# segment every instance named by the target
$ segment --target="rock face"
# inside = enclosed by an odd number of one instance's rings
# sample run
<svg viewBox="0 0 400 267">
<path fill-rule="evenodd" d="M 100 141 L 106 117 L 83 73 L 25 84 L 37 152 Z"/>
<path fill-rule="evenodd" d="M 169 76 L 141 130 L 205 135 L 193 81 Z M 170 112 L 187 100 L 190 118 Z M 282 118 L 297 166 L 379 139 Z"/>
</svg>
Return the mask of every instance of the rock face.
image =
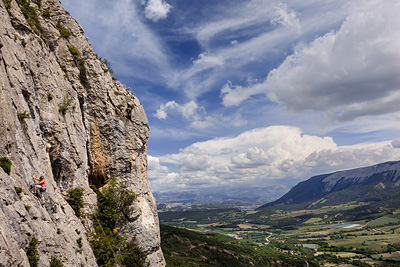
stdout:
<svg viewBox="0 0 400 267">
<path fill-rule="evenodd" d="M 11 259 L 15 266 L 29 266 L 26 251 L 33 237 L 38 238 L 39 266 L 49 266 L 50 258 L 54 256 L 61 260 L 65 266 L 98 266 L 86 236 L 91 227 L 90 221 L 83 216 L 78 218 L 65 199 L 67 190 L 78 187 L 84 189 L 84 213 L 89 214 L 96 209 L 96 195 L 89 187 L 89 183 L 100 184 L 111 177 L 124 181 L 137 196 L 131 207 L 129 217 L 120 228 L 122 232 L 136 237 L 137 243 L 147 253 L 147 262 L 152 266 L 166 266 L 160 246 L 160 236 L 155 201 L 150 189 L 147 177 L 147 158 L 146 147 L 149 131 L 147 117 L 138 99 L 127 89 L 111 76 L 106 66 L 94 53 L 81 27 L 62 7 L 58 0 L 2 0 L 0 4 L 0 39 L 4 45 L 2 52 L 4 60 L 0 62 L 1 91 L 0 120 L 0 157 L 10 158 L 13 164 L 9 175 L 0 167 L 0 266 L 11 266 Z M 46 180 L 45 206 L 40 205 L 40 200 L 31 193 L 29 186 L 32 182 L 32 176 L 44 175 Z M 15 192 L 17 187 L 22 188 L 22 193 Z M 76 242 L 81 237 L 83 242 Z"/>
</svg>

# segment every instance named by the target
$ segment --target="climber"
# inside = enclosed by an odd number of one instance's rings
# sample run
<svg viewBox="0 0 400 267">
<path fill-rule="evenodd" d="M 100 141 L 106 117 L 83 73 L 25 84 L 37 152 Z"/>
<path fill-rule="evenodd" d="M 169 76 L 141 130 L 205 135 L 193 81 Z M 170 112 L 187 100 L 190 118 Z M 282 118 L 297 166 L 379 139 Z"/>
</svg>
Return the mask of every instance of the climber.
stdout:
<svg viewBox="0 0 400 267">
<path fill-rule="evenodd" d="M 3 46 L 3 44 L 1 40 L 0 41 L 0 59 L 1 61 L 3 56 L 2 55 L 1 49 Z"/>
<path fill-rule="evenodd" d="M 40 176 L 40 178 L 39 179 L 33 176 L 31 177 L 38 182 L 34 183 L 33 186 L 34 190 L 34 194 L 36 194 L 38 189 L 39 190 L 42 192 L 45 192 L 46 190 L 45 182 L 44 180 L 44 176 Z M 44 204 L 44 198 L 42 193 L 41 195 L 41 199 L 43 204 Z"/>
</svg>

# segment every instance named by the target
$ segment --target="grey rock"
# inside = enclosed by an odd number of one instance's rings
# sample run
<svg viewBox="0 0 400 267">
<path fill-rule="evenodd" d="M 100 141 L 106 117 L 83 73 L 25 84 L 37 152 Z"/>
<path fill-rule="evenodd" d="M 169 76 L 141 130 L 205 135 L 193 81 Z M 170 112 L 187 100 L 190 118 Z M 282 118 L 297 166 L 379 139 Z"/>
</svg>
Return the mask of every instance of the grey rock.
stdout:
<svg viewBox="0 0 400 267">
<path fill-rule="evenodd" d="M 5 7 L 4 2 L 0 0 L 0 38 L 4 45 L 2 49 L 4 60 L 0 62 L 0 73 L 2 89 L 0 97 L 0 157 L 7 157 L 12 159 L 12 171 L 9 175 L 0 168 L 0 231 L 0 266 L 11 266 L 10 252 L 15 266 L 29 266 L 26 251 L 33 236 L 38 239 L 38 250 L 40 254 L 39 266 L 48 266 L 51 255 L 59 258 L 65 266 L 98 266 L 85 234 L 94 228 L 88 215 L 97 209 L 96 194 L 89 188 L 89 182 L 114 177 L 128 184 L 131 191 L 135 192 L 137 198 L 130 208 L 129 220 L 119 220 L 120 232 L 136 238 L 137 243 L 147 254 L 147 261 L 152 266 L 166 266 L 160 246 L 160 233 L 155 201 L 150 189 L 147 177 L 147 141 L 149 134 L 148 121 L 141 103 L 127 88 L 113 79 L 104 63 L 97 59 L 80 25 L 65 11 L 58 0 L 42 0 L 39 8 L 36 1 L 29 2 L 38 14 L 42 29 L 40 33 L 35 32 L 25 19 L 16 1 L 12 1 L 9 13 Z M 66 201 L 66 191 L 77 186 L 84 189 L 84 215 L 78 218 Z M 46 179 L 45 205 L 31 192 L 32 176 L 44 175 Z M 58 21 L 72 33 L 68 38 L 62 37 L 56 27 Z M 31 117 L 19 120 L 17 115 L 27 111 Z M 71 54 L 69 47 L 73 47 L 79 52 L 78 59 Z M 81 250 L 76 241 L 81 236 L 83 245 Z M 15 187 L 21 187 L 23 192 L 17 195 Z M 43 16 L 43 11 L 48 11 L 51 16 Z M 86 73 L 86 81 L 82 79 L 84 69 Z M 59 110 L 63 105 L 66 109 L 64 113 Z M 68 98 L 72 102 L 67 105 Z"/>
</svg>

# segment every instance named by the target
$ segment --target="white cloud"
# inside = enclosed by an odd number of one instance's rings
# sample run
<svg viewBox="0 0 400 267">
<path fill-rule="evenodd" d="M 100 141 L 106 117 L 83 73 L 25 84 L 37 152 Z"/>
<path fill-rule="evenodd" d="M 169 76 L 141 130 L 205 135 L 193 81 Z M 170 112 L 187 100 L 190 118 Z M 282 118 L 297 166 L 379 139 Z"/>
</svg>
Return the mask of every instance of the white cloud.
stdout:
<svg viewBox="0 0 400 267">
<path fill-rule="evenodd" d="M 185 183 L 188 182 L 184 179 L 180 179 L 180 175 L 170 170 L 168 167 L 160 165 L 160 158 L 148 155 L 148 173 L 149 181 L 151 185 L 152 191 L 157 191 L 159 192 L 164 191 L 175 190 L 183 188 L 186 186 Z"/>
<path fill-rule="evenodd" d="M 393 148 L 400 148 L 400 139 L 395 139 L 397 140 L 393 140 L 391 144 Z"/>
<path fill-rule="evenodd" d="M 276 69 L 271 71 L 268 76 L 267 83 L 270 98 L 286 104 L 289 110 L 297 111 L 311 109 L 324 112 L 334 120 L 345 121 L 364 116 L 385 114 L 398 111 L 398 104 L 400 100 L 400 77 L 398 73 L 400 66 L 400 39 L 400 32 L 397 27 L 400 23 L 400 3 L 388 1 L 363 1 L 362 5 L 352 6 L 352 13 L 347 18 L 338 31 L 328 33 L 316 39 L 307 46 L 300 48 L 291 55 Z"/>
<path fill-rule="evenodd" d="M 271 20 L 270 20 L 273 25 L 281 24 L 289 28 L 295 29 L 300 34 L 301 30 L 300 22 L 298 18 L 298 13 L 293 10 L 290 10 L 287 5 L 283 3 L 278 3 L 274 8 L 275 12 Z"/>
<path fill-rule="evenodd" d="M 223 105 L 227 107 L 240 105 L 241 103 L 252 96 L 264 92 L 259 88 L 261 87 L 262 89 L 262 84 L 261 86 L 257 86 L 245 88 L 241 86 L 237 85 L 233 85 L 229 80 L 222 88 L 221 90 L 220 97 L 222 97 L 223 101 Z"/>
<path fill-rule="evenodd" d="M 155 173 L 160 174 L 167 174 L 169 171 L 169 169 L 165 166 L 160 165 L 160 161 L 159 158 L 148 155 L 148 171 L 153 173 L 152 177 L 156 176 Z"/>
<path fill-rule="evenodd" d="M 211 68 L 212 67 L 221 66 L 224 64 L 222 59 L 219 57 L 210 56 L 202 53 L 202 54 L 199 55 L 198 59 L 193 61 L 193 64 L 197 66 L 201 66 L 201 69 Z"/>
<path fill-rule="evenodd" d="M 160 119 L 166 119 L 167 117 L 167 112 L 168 110 L 172 111 L 176 111 L 181 114 L 183 118 L 188 120 L 191 119 L 196 119 L 200 116 L 198 114 L 199 110 L 200 112 L 204 110 L 204 108 L 203 107 L 199 107 L 198 104 L 193 101 L 190 101 L 182 105 L 177 104 L 175 101 L 171 101 L 164 104 L 162 104 L 159 108 L 154 115 L 156 117 Z"/>
<path fill-rule="evenodd" d="M 324 150 L 311 154 L 304 160 L 304 164 L 319 172 L 322 171 L 326 172 L 327 169 L 336 170 L 353 168 L 356 166 L 367 166 L 387 161 L 398 160 L 400 153 L 392 147 L 392 142 L 388 141 L 385 142 L 360 144 L 348 146 L 342 146 L 335 150 Z"/>
<path fill-rule="evenodd" d="M 177 167 L 178 171 L 171 172 L 179 188 L 189 189 L 193 188 L 230 185 L 240 186 L 241 184 L 266 185 L 272 180 L 285 179 L 306 178 L 314 174 L 324 172 L 370 165 L 381 162 L 398 159 L 400 155 L 400 151 L 392 146 L 393 142 L 389 141 L 377 143 L 363 144 L 348 146 L 339 146 L 329 137 L 320 137 L 303 134 L 299 128 L 286 126 L 273 126 L 265 128 L 260 128 L 245 132 L 235 137 L 214 139 L 208 141 L 195 143 L 175 154 L 170 154 L 159 157 L 161 164 L 171 164 Z M 168 177 L 166 172 L 163 177 Z"/>
<path fill-rule="evenodd" d="M 167 16 L 172 6 L 163 0 L 148 0 L 143 3 L 144 5 L 145 3 L 145 8 L 144 12 L 146 17 L 147 18 L 156 22 L 157 21 L 161 19 L 165 19 Z"/>
<path fill-rule="evenodd" d="M 213 126 L 217 119 L 210 116 L 205 116 L 206 112 L 204 107 L 199 107 L 197 103 L 193 101 L 190 101 L 182 105 L 179 104 L 174 101 L 170 101 L 165 104 L 162 104 L 153 115 L 162 121 L 168 117 L 168 113 L 177 113 L 182 116 L 182 118 L 190 122 L 189 128 L 199 129 L 203 129 L 208 128 Z"/>
<path fill-rule="evenodd" d="M 85 32 L 93 46 L 94 50 L 100 56 L 109 60 L 117 74 L 158 83 L 165 82 L 159 73 L 172 68 L 169 64 L 169 59 L 166 53 L 162 39 L 147 25 L 142 21 L 141 10 L 135 1 L 127 0 L 106 1 L 88 0 L 83 1 L 77 0 L 67 0 L 62 3 L 71 14 L 84 26 Z M 91 9 L 91 13 L 86 11 Z M 132 64 L 132 62 L 138 63 L 140 64 Z"/>
<path fill-rule="evenodd" d="M 280 51 L 289 49 L 300 40 L 310 38 L 310 35 L 315 36 L 315 31 L 325 32 L 337 27 L 337 23 L 342 20 L 346 13 L 340 8 L 345 1 L 340 0 L 321 5 L 314 1 L 301 2 L 295 1 L 290 1 L 285 5 L 277 5 L 270 1 L 260 1 L 242 2 L 237 5 L 232 5 L 218 11 L 218 16 L 214 15 L 215 11 L 211 13 L 207 20 L 196 22 L 194 26 L 188 25 L 184 28 L 183 32 L 195 36 L 202 49 L 199 59 L 201 59 L 201 55 L 214 58 L 218 64 L 193 64 L 173 74 L 167 73 L 164 78 L 168 81 L 168 86 L 185 93 L 188 98 L 196 99 L 203 94 L 212 90 L 216 87 L 221 87 L 221 81 L 255 79 L 267 74 L 268 69 L 262 70 L 261 62 L 267 62 L 271 63 L 281 58 Z M 296 11 L 298 9 L 307 14 L 302 17 L 302 36 L 295 30 L 300 26 Z M 271 27 L 271 19 L 275 23 L 287 25 L 287 27 Z M 246 88 L 252 90 L 251 85 Z M 252 76 L 253 72 L 258 74 Z"/>
<path fill-rule="evenodd" d="M 194 121 L 190 124 L 191 129 L 192 128 L 197 129 L 204 129 L 209 128 L 215 125 L 214 124 L 212 121 L 202 120 L 204 121 L 198 120 Z"/>
</svg>

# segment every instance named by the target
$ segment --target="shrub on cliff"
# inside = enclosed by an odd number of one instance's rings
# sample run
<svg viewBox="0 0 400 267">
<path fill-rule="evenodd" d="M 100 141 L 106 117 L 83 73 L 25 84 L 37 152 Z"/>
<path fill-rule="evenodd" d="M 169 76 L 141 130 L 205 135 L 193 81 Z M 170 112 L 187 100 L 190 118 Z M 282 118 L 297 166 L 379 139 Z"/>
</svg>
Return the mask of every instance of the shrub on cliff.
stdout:
<svg viewBox="0 0 400 267">
<path fill-rule="evenodd" d="M 84 204 L 83 199 L 83 189 L 79 188 L 74 188 L 67 191 L 68 195 L 68 197 L 66 200 L 72 208 L 77 216 L 79 217 L 81 214 L 81 213 L 80 209 L 83 208 Z"/>
<path fill-rule="evenodd" d="M 59 32 L 62 37 L 68 39 L 72 33 L 71 32 L 71 31 L 64 26 L 61 21 L 61 19 L 58 19 L 56 26 L 56 28 Z"/>
<path fill-rule="evenodd" d="M 38 267 L 39 258 L 39 254 L 36 247 L 38 242 L 38 240 L 34 237 L 33 237 L 29 244 L 29 246 L 26 252 L 27 257 L 30 265 L 30 267 Z"/>
<path fill-rule="evenodd" d="M 3 0 L 3 2 L 9 14 L 10 14 L 11 4 L 12 0 Z"/>
<path fill-rule="evenodd" d="M 67 95 L 65 95 L 62 102 L 59 105 L 59 112 L 65 115 L 67 111 L 71 109 L 75 109 L 75 105 L 73 105 L 73 98 L 71 96 Z"/>
<path fill-rule="evenodd" d="M 29 1 L 23 0 L 16 0 L 16 1 L 20 7 L 21 10 L 27 22 L 31 27 L 34 32 L 39 35 L 41 35 L 42 29 L 39 19 L 34 7 L 31 6 Z"/>
<path fill-rule="evenodd" d="M 146 255 L 141 248 L 136 245 L 135 238 L 129 238 L 118 233 L 117 222 L 121 216 L 128 216 L 129 207 L 135 199 L 135 194 L 128 189 L 125 185 L 118 185 L 114 179 L 110 179 L 101 190 L 92 185 L 91 188 L 97 193 L 98 206 L 98 210 L 93 216 L 93 221 L 95 225 L 95 231 L 89 235 L 89 240 L 99 266 L 113 266 L 118 263 L 122 266 L 145 266 Z"/>
<path fill-rule="evenodd" d="M 17 116 L 18 116 L 18 120 L 21 122 L 26 119 L 31 118 L 30 112 L 25 110 L 26 111 L 21 112 L 23 113 L 18 113 Z"/>
<path fill-rule="evenodd" d="M 52 255 L 50 263 L 50 267 L 63 267 L 63 265 L 61 261 L 57 258 L 53 256 Z"/>
<path fill-rule="evenodd" d="M 5 157 L 1 157 L 0 160 L 0 167 L 9 175 L 11 171 L 11 169 L 12 161 Z"/>
</svg>

